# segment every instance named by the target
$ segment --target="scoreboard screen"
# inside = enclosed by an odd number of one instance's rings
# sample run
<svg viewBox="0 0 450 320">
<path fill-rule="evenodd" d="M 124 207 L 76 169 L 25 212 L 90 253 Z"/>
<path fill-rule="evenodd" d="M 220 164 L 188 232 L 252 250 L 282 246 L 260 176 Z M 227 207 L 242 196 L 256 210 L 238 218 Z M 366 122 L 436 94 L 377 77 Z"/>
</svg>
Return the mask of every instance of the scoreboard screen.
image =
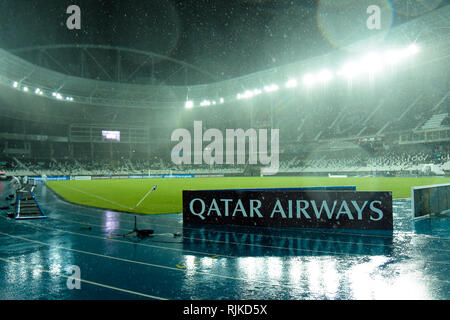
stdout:
<svg viewBox="0 0 450 320">
<path fill-rule="evenodd" d="M 120 131 L 110 131 L 102 130 L 102 137 L 104 141 L 113 141 L 120 142 Z"/>
</svg>

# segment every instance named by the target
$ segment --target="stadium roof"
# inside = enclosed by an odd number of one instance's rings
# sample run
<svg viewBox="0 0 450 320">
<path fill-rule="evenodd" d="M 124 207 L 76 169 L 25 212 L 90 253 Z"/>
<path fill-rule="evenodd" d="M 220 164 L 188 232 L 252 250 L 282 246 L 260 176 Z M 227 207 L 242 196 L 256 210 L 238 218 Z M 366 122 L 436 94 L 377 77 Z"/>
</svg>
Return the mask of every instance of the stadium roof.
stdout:
<svg viewBox="0 0 450 320">
<path fill-rule="evenodd" d="M 450 6 L 449 4 L 416 19 L 394 28 L 386 35 L 378 35 L 356 43 L 342 50 L 336 51 L 329 54 L 233 79 L 201 85 L 181 86 L 126 84 L 110 81 L 102 81 L 70 76 L 35 65 L 4 50 L 0 50 L 0 83 L 4 86 L 3 90 L 21 90 L 25 94 L 34 94 L 43 99 L 61 100 L 61 103 L 72 103 L 85 105 L 127 108 L 183 108 L 189 100 L 188 107 L 195 107 L 201 105 L 221 104 L 238 100 L 242 92 L 243 96 L 249 90 L 275 90 L 293 77 L 301 77 L 311 72 L 317 72 L 325 68 L 331 68 L 336 69 L 351 58 L 373 50 L 386 50 L 394 48 L 404 48 L 414 43 L 426 51 L 414 68 L 431 62 L 448 63 L 450 54 L 450 29 L 448 25 L 450 18 Z"/>
</svg>

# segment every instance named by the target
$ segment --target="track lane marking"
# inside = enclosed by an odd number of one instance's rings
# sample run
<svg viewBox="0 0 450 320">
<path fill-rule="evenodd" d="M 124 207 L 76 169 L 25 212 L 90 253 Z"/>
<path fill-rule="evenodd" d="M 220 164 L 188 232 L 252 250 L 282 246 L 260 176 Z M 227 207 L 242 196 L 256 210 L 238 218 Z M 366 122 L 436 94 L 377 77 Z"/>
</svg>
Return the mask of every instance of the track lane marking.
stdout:
<svg viewBox="0 0 450 320">
<path fill-rule="evenodd" d="M 100 283 L 80 278 L 79 281 L 83 283 L 91 284 L 92 285 L 109 289 L 122 292 L 140 296 L 153 299 L 160 300 L 168 300 L 168 299 L 147 294 L 135 291 L 120 288 Z M 46 273 L 69 279 L 72 276 L 69 276 L 40 268 L 38 267 L 34 267 L 24 264 L 0 257 L 0 261 L 13 264 L 20 265 L 25 268 L 33 270 L 33 272 L 37 271 L 40 273 Z"/>
<path fill-rule="evenodd" d="M 164 269 L 169 270 L 182 272 L 186 272 L 186 269 L 182 269 L 174 267 L 164 266 L 141 261 L 132 260 L 106 255 L 96 253 L 92 252 L 59 246 L 36 240 L 30 239 L 24 237 L 11 235 L 0 231 L 0 235 L 33 243 L 37 243 L 46 246 L 63 250 L 66 250 L 88 255 L 90 255 L 113 260 L 129 263 L 151 267 Z M 282 284 L 277 281 L 272 281 L 270 282 L 252 279 L 242 278 L 229 276 L 201 271 L 196 271 L 196 273 L 209 276 L 231 280 L 258 283 L 268 285 L 273 285 L 292 289 L 293 284 L 290 285 Z"/>
</svg>

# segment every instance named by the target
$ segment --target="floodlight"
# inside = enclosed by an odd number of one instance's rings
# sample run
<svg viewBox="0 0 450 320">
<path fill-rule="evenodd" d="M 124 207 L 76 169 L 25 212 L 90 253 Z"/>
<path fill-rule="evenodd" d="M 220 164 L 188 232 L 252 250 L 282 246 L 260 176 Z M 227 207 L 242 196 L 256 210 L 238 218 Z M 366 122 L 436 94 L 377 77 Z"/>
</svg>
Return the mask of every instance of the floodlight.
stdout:
<svg viewBox="0 0 450 320">
<path fill-rule="evenodd" d="M 389 64 L 395 64 L 402 60 L 404 57 L 405 56 L 403 51 L 399 50 L 388 50 L 384 55 L 384 60 Z"/>
<path fill-rule="evenodd" d="M 318 74 L 317 78 L 320 79 L 318 80 L 324 83 L 329 81 L 333 78 L 333 74 L 328 69 L 324 69 Z"/>
<path fill-rule="evenodd" d="M 420 51 L 419 47 L 415 44 L 411 44 L 406 50 L 408 54 L 412 55 L 416 54 Z"/>
<path fill-rule="evenodd" d="M 185 108 L 189 109 L 193 108 L 194 104 L 193 101 L 186 101 L 185 106 Z"/>
<path fill-rule="evenodd" d="M 315 81 L 316 83 L 316 79 L 312 74 L 308 74 L 303 77 L 303 81 L 304 85 L 309 86 L 307 87 L 314 85 Z"/>
<path fill-rule="evenodd" d="M 224 103 L 224 98 L 220 98 L 220 100 L 219 100 L 221 104 Z"/>
<path fill-rule="evenodd" d="M 362 66 L 364 70 L 373 73 L 377 72 L 381 70 L 383 66 L 380 55 L 376 53 L 370 53 L 366 55 L 362 61 Z"/>
<path fill-rule="evenodd" d="M 17 83 L 19 82 L 15 81 L 13 83 L 13 87 L 16 88 L 17 88 L 19 84 Z"/>
<path fill-rule="evenodd" d="M 297 83 L 298 84 L 296 79 L 290 79 L 286 82 L 285 86 L 288 88 L 293 88 L 297 87 Z"/>
<path fill-rule="evenodd" d="M 24 92 L 28 92 L 29 91 L 28 87 L 24 87 L 23 90 Z"/>
<path fill-rule="evenodd" d="M 204 107 L 202 106 L 207 106 L 211 105 L 211 102 L 208 100 L 204 100 L 200 103 L 200 106 Z"/>
<path fill-rule="evenodd" d="M 264 91 L 269 92 L 277 91 L 279 89 L 278 85 L 274 84 L 269 85 L 265 86 L 264 87 Z"/>
<path fill-rule="evenodd" d="M 243 95 L 244 96 L 242 97 L 247 99 L 253 97 L 254 93 L 252 92 L 254 91 L 246 90 Z"/>
<path fill-rule="evenodd" d="M 361 70 L 361 66 L 358 64 L 354 62 L 348 62 L 342 67 L 339 73 L 345 77 L 349 79 L 350 79 L 358 75 Z"/>
<path fill-rule="evenodd" d="M 56 94 L 56 98 L 60 100 L 62 99 L 62 98 L 61 94 L 57 93 L 59 94 Z"/>
</svg>

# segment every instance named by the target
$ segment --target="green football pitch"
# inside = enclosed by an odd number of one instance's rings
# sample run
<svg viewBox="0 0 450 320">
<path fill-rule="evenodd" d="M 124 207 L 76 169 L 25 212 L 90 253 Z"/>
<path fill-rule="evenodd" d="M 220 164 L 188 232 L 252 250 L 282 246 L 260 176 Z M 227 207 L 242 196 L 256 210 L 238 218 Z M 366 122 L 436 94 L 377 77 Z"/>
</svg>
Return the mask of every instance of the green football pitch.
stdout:
<svg viewBox="0 0 450 320">
<path fill-rule="evenodd" d="M 230 189 L 265 188 L 321 187 L 326 186 L 356 186 L 358 191 L 392 191 L 394 198 L 409 198 L 411 194 L 411 187 L 415 186 L 437 184 L 450 182 L 450 178 L 431 177 L 411 178 L 381 178 L 369 177 L 347 178 L 309 177 L 231 177 L 227 178 L 206 178 L 134 179 L 118 179 L 71 181 L 50 181 L 46 184 L 58 194 L 67 201 L 78 204 L 114 210 L 148 214 L 175 213 L 182 213 L 182 190 Z M 151 191 L 153 185 L 157 185 L 157 190 Z"/>
</svg>

